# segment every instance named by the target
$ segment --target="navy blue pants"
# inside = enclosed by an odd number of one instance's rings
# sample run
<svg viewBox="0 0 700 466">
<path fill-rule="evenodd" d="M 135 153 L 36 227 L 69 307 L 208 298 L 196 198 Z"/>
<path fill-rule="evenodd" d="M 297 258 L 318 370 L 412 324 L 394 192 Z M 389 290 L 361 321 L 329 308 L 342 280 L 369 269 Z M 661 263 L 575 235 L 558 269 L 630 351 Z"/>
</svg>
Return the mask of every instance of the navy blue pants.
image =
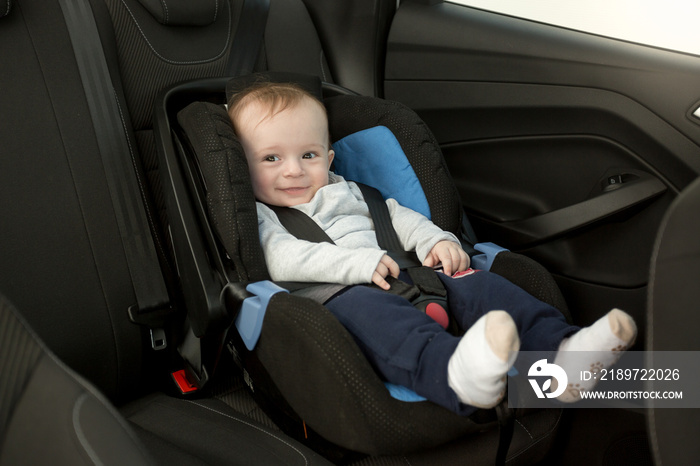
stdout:
<svg viewBox="0 0 700 466">
<path fill-rule="evenodd" d="M 347 289 L 327 302 L 326 306 L 350 332 L 369 361 L 387 381 L 410 388 L 423 397 L 462 415 L 470 415 L 476 408 L 460 403 L 455 393 L 448 387 L 447 368 L 449 359 L 461 339 L 446 331 L 430 317 L 418 310 L 406 299 L 380 290 L 356 285 Z M 450 311 L 461 328 L 466 330 L 490 310 L 503 310 L 509 313 L 516 324 L 521 341 L 521 351 L 555 351 L 563 338 L 577 331 L 578 327 L 571 326 L 557 309 L 540 301 L 500 276 L 486 271 L 480 271 L 455 279 L 438 273 L 447 291 Z"/>
</svg>

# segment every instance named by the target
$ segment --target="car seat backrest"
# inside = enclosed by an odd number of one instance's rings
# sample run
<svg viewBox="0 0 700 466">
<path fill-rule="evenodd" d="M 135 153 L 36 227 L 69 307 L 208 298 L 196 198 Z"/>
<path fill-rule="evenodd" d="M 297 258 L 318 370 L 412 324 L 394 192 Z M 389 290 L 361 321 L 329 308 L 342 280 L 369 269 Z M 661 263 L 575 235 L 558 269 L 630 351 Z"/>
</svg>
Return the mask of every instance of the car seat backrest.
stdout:
<svg viewBox="0 0 700 466">
<path fill-rule="evenodd" d="M 189 1 L 167 2 L 167 13 L 160 7 L 166 3 L 155 0 L 101 0 L 107 5 L 114 25 L 116 44 L 126 102 L 141 159 L 151 188 L 162 225 L 167 225 L 152 124 L 154 102 L 161 91 L 178 82 L 230 75 L 236 70 L 227 70 L 230 56 L 238 49 L 251 47 L 249 39 L 238 35 L 244 1 L 238 0 L 224 0 L 217 2 L 199 2 Z M 259 26 L 265 29 L 255 69 L 295 70 L 318 75 L 328 81 L 332 80 L 314 25 L 301 0 L 270 0 L 265 22 Z M 252 15 L 257 19 L 259 12 L 253 10 Z M 260 4 L 269 0 L 255 0 Z M 202 19 L 211 16 L 210 22 Z"/>
<path fill-rule="evenodd" d="M 304 0 L 310 14 L 316 25 L 336 83 L 363 95 L 383 97 L 384 74 L 387 38 L 393 17 L 398 5 L 397 0 L 357 0 L 342 2 L 333 2 L 326 0 Z"/>
<path fill-rule="evenodd" d="M 142 329 L 128 321 L 126 310 L 135 303 L 134 291 L 107 184 L 103 162 L 60 3 L 54 0 L 14 0 L 10 14 L 0 20 L 0 61 L 5 65 L 0 72 L 0 140 L 0 219 L 0 288 L 16 306 L 22 309 L 29 323 L 62 360 L 94 383 L 110 397 L 134 392 L 143 380 Z"/>
<path fill-rule="evenodd" d="M 157 0 L 139 0 L 139 2 L 160 24 L 175 26 L 206 26 L 211 24 L 216 21 L 221 13 L 222 5 L 217 2 L 194 2 L 186 0 L 171 0 L 167 3 Z"/>
</svg>

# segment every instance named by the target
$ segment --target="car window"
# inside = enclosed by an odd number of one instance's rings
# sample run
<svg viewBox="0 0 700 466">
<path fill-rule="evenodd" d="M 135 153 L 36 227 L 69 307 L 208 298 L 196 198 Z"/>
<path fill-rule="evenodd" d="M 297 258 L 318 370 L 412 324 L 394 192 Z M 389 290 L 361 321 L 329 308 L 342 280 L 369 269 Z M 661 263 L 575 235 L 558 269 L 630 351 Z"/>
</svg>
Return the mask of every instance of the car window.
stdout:
<svg viewBox="0 0 700 466">
<path fill-rule="evenodd" d="M 700 3 L 686 0 L 498 0 L 449 0 L 451 2 L 572 29 L 643 44 L 700 55 L 700 31 L 697 20 L 700 14 Z"/>
</svg>

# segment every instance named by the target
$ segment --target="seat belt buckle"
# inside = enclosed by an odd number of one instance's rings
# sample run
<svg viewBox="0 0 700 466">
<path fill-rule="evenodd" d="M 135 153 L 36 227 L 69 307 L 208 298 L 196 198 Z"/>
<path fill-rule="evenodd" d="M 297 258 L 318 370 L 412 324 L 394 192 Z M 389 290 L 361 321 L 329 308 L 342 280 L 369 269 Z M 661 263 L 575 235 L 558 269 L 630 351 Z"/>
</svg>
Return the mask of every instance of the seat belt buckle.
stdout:
<svg viewBox="0 0 700 466">
<path fill-rule="evenodd" d="M 269 281 L 261 281 L 247 285 L 246 290 L 254 295 L 245 299 L 242 304 L 241 309 L 235 321 L 235 325 L 247 349 L 251 351 L 254 349 L 260 336 L 263 320 L 270 300 L 272 296 L 280 292 L 287 292 L 289 291 Z"/>
<path fill-rule="evenodd" d="M 189 395 L 198 390 L 197 386 L 189 381 L 187 377 L 185 368 L 170 374 L 177 387 L 180 391 L 182 395 Z"/>
</svg>

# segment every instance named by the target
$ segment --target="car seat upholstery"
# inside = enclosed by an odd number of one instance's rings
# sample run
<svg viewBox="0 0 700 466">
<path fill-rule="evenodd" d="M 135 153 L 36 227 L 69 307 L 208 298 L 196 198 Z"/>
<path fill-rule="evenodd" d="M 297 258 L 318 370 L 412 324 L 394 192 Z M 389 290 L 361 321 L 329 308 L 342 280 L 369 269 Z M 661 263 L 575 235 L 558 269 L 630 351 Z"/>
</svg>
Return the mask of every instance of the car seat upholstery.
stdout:
<svg viewBox="0 0 700 466">
<path fill-rule="evenodd" d="M 363 95 L 382 97 L 387 38 L 392 19 L 399 3 L 394 0 L 355 0 L 340 2 L 330 2 L 326 0 L 303 0 L 316 26 L 327 57 L 328 63 L 336 83 Z M 330 80 L 322 76 L 325 82 Z"/>
<path fill-rule="evenodd" d="M 61 5 L 76 5 L 78 0 L 12 0 L 1 4 L 0 16 L 1 105 L 3 124 L 0 128 L 0 216 L 3 220 L 0 230 L 0 288 L 57 356 L 116 403 L 145 448 L 159 462 L 198 464 L 208 463 L 325 464 L 324 459 L 274 429 L 257 423 L 218 399 L 185 400 L 163 394 L 156 379 L 171 362 L 166 354 L 151 351 L 146 329 L 129 321 L 127 310 L 136 303 L 134 284 L 125 254 L 100 152 L 104 141 L 97 138 Z M 205 25 L 205 14 L 197 9 L 197 25 L 180 25 L 184 15 L 174 11 L 167 19 L 152 0 L 88 0 L 86 13 L 94 17 L 100 38 L 93 46 L 102 47 L 120 111 L 119 118 L 130 150 L 122 156 L 135 160 L 133 170 L 138 176 L 143 164 L 149 176 L 137 178 L 146 207 L 150 201 L 149 183 L 154 185 L 155 204 L 160 202 L 149 113 L 155 95 L 165 84 L 194 77 L 216 75 L 232 48 L 222 42 L 223 30 L 232 39 L 240 2 L 219 3 L 214 21 Z M 259 68 L 288 68 L 313 72 L 330 80 L 314 28 L 300 2 L 272 0 Z M 551 426 L 558 421 L 557 413 L 547 419 L 529 417 L 511 446 L 514 457 L 525 460 L 533 451 L 527 430 L 543 432 L 535 437 L 543 446 L 551 440 Z M 467 456 L 490 464 L 496 438 L 490 435 L 442 449 L 441 458 L 462 459 Z M 150 218 L 151 231 L 137 232 L 159 240 L 158 221 Z M 160 261 L 168 284 L 174 268 Z M 177 290 L 171 290 L 171 305 L 178 310 Z M 232 20 L 222 27 L 221 18 Z M 188 4 L 169 2 L 168 6 Z"/>
<path fill-rule="evenodd" d="M 129 112 L 137 146 L 141 155 L 148 183 L 153 190 L 158 211 L 164 213 L 153 133 L 152 115 L 156 98 L 161 91 L 177 83 L 199 78 L 207 78 L 237 74 L 242 71 L 229 69 L 229 59 L 236 49 L 252 45 L 235 43 L 243 4 L 242 0 L 225 0 L 218 2 L 167 2 L 170 18 L 177 9 L 184 9 L 178 22 L 169 21 L 159 6 L 166 3 L 143 0 L 102 0 L 109 9 L 116 36 L 116 54 L 123 83 L 126 106 Z M 270 69 L 311 73 L 333 81 L 314 26 L 301 0 L 270 0 L 266 20 L 261 26 L 265 28 L 257 60 L 253 69 L 247 71 Z M 198 15 L 187 15 L 192 6 L 197 5 Z M 200 17 L 211 18 L 204 22 Z M 163 216 L 160 222 L 167 223 Z"/>
<path fill-rule="evenodd" d="M 280 292 L 273 296 L 267 308 L 261 337 L 254 352 L 245 351 L 240 343 L 235 344 L 234 358 L 242 359 L 255 395 L 262 405 L 278 404 L 270 411 L 278 423 L 291 435 L 303 438 L 330 454 L 346 454 L 343 449 L 374 455 L 405 454 L 419 450 L 433 461 L 452 461 L 459 457 L 493 462 L 496 448 L 493 432 L 485 437 L 484 443 L 464 435 L 494 427 L 494 413 L 484 412 L 472 419 L 462 418 L 429 402 L 405 403 L 392 398 L 344 329 L 324 307 L 312 300 Z M 197 218 L 197 222 L 173 225 L 173 229 L 188 228 L 174 243 L 190 242 L 199 234 L 205 239 L 199 254 L 209 257 L 221 256 L 220 268 L 210 273 L 210 281 L 201 287 L 213 290 L 209 299 L 203 299 L 196 313 L 209 302 L 215 309 L 199 327 L 199 335 L 206 335 L 208 326 L 230 325 L 236 310 L 233 304 L 224 312 L 218 306 L 226 306 L 226 292 L 240 281 L 263 280 L 267 275 L 257 233 L 254 200 L 242 150 L 234 135 L 225 110 L 212 102 L 223 103 L 223 80 L 184 84 L 168 92 L 162 111 L 157 114 L 161 166 L 168 170 L 164 177 L 173 181 L 166 189 L 170 219 Z M 409 146 L 406 152 L 422 182 L 426 179 L 436 221 L 444 227 L 459 233 L 461 211 L 448 173 L 432 135 L 412 111 L 401 105 L 368 97 L 340 95 L 326 98 L 333 140 L 342 137 L 349 132 L 384 123 L 398 133 L 397 137 Z M 543 455 L 548 449 L 561 413 L 557 410 L 547 410 L 519 419 L 510 458 L 526 462 Z M 181 270 L 181 279 L 195 281 L 202 277 L 202 270 Z M 211 224 L 206 220 L 207 212 L 188 212 L 188 205 L 208 206 Z M 180 264 L 189 263 L 188 254 L 196 254 L 197 245 L 177 258 Z M 170 128 L 176 131 L 176 146 L 183 146 L 178 153 L 172 143 Z M 191 183 L 189 193 L 181 188 L 186 178 Z M 449 448 L 436 447 L 455 439 Z M 197 182 L 196 170 L 201 170 L 203 179 Z M 224 303 L 217 300 L 223 286 Z M 197 232 L 197 224 L 210 231 Z M 176 113 L 182 132 L 174 121 Z M 179 109 L 194 99 L 183 111 Z M 319 435 L 333 443 L 328 445 Z M 210 245 L 214 250 L 203 251 Z"/>
<path fill-rule="evenodd" d="M 0 465 L 35 464 L 73 465 L 86 464 L 118 464 L 141 465 L 154 464 L 124 420 L 110 404 L 94 387 L 56 358 L 26 325 L 13 307 L 4 297 L 0 296 L 0 369 L 4 375 L 0 388 Z"/>
<path fill-rule="evenodd" d="M 136 303 L 134 287 L 109 190 L 102 150 L 116 147 L 108 140 L 98 140 L 62 6 L 78 7 L 96 22 L 100 38 L 89 43 L 99 49 L 102 44 L 115 98 L 122 103 L 122 112 L 116 116 L 132 150 L 116 154 L 127 159 L 138 158 L 119 78 L 110 18 L 102 0 L 84 4 L 76 0 L 16 0 L 4 3 L 0 20 L 0 60 L 3 64 L 0 74 L 0 111 L 2 115 L 0 157 L 0 288 L 55 355 L 97 388 L 121 409 L 142 444 L 157 462 L 172 464 L 228 464 L 261 462 L 267 464 L 327 464 L 326 460 L 274 429 L 267 428 L 217 399 L 186 400 L 166 395 L 158 379 L 170 362 L 167 351 L 155 352 L 150 347 L 147 330 L 129 321 L 127 310 Z M 103 440 L 107 446 L 122 443 L 125 455 L 130 447 L 127 428 L 120 431 L 118 418 L 79 381 L 55 373 L 61 366 L 30 342 L 12 321 L 3 320 L 2 331 L 11 331 L 12 338 L 2 338 L 2 361 L 26 371 L 3 373 L 3 395 L 13 393 L 2 406 L 4 443 L 18 440 L 17 448 L 29 449 L 33 443 L 43 441 L 39 429 L 52 425 L 51 413 L 62 409 L 83 389 L 89 416 L 100 416 L 99 429 L 92 429 L 88 437 L 96 449 Z M 32 406 L 25 406 L 18 395 L 35 396 L 36 386 L 52 381 L 68 386 L 55 392 L 50 387 Z M 56 458 L 36 458 L 38 465 L 72 460 L 70 450 L 58 450 Z M 31 422 L 36 437 L 26 438 L 27 422 Z M 3 455 L 15 455 L 17 450 L 3 446 Z M 151 238 L 149 227 L 134 233 Z M 28 357 L 16 365 L 18 352 Z M 3 304 L 3 318 L 7 319 L 7 305 Z M 146 189 L 135 196 L 149 195 Z M 36 367 L 30 379 L 27 371 Z M 170 303 L 177 306 L 177 296 Z"/>
<path fill-rule="evenodd" d="M 653 352 L 666 351 L 700 351 L 700 345 L 697 338 L 698 318 L 697 310 L 700 297 L 697 280 L 700 275 L 700 179 L 692 183 L 681 192 L 669 208 L 659 229 L 652 260 L 648 292 L 647 337 L 647 367 L 656 367 L 652 359 Z M 696 436 L 697 427 L 700 422 L 700 412 L 696 409 L 683 409 L 655 408 L 651 406 L 648 411 L 649 435 L 656 464 L 662 465 L 687 463 L 689 458 L 697 457 L 700 451 Z M 649 381 L 646 386 L 647 390 L 658 390 L 657 382 Z"/>
</svg>

